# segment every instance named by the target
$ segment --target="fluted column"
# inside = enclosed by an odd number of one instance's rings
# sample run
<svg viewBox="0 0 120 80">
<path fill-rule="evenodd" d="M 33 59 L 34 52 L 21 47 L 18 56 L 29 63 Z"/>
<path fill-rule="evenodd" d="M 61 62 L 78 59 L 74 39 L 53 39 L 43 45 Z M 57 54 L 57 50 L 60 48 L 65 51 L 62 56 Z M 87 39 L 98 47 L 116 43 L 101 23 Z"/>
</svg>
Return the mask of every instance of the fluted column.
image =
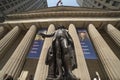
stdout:
<svg viewBox="0 0 120 80">
<path fill-rule="evenodd" d="M 39 60 L 35 74 L 34 79 L 35 80 L 46 80 L 48 73 L 48 66 L 46 65 L 45 64 L 46 55 L 49 47 L 50 47 L 50 46 L 52 42 L 52 38 L 45 38 L 43 46 L 41 53 L 41 55 L 39 59 Z M 55 29 L 54 25 L 52 24 L 51 24 L 48 29 L 47 35 L 48 34 L 52 33 Z"/>
<path fill-rule="evenodd" d="M 107 73 L 110 79 L 111 80 L 120 80 L 120 61 L 110 48 L 108 45 L 99 33 L 94 26 L 95 25 L 90 24 L 88 28 L 88 31 L 92 40 L 96 50 L 101 61 L 105 69 L 105 70 Z"/>
<path fill-rule="evenodd" d="M 24 37 L 16 49 L 13 53 L 13 54 L 3 68 L 0 72 L 1 76 L 0 74 L 0 78 L 3 78 L 4 75 L 7 74 L 13 77 L 15 79 L 13 80 L 17 80 L 18 77 L 22 68 L 22 66 L 23 66 L 26 55 L 27 54 L 31 44 L 35 35 L 36 31 L 36 27 L 33 25 L 32 25 L 29 30 Z"/>
<path fill-rule="evenodd" d="M 11 45 L 11 43 L 12 45 L 19 34 L 21 30 L 20 29 L 17 25 L 16 27 L 15 27 L 7 34 L 5 34 L 7 35 L 3 37 L 0 41 L 0 60 L 5 54 L 5 53 L 7 50 Z"/>
<path fill-rule="evenodd" d="M 113 26 L 114 25 L 108 24 L 106 30 L 106 31 L 116 43 L 120 48 L 120 31 Z"/>
<path fill-rule="evenodd" d="M 77 69 L 76 69 L 72 72 L 79 78 L 81 79 L 79 80 L 91 80 L 90 77 L 87 66 L 84 55 L 82 49 L 81 45 L 80 44 L 79 38 L 77 33 L 76 30 L 75 26 L 72 24 L 70 24 L 69 29 L 69 33 L 71 36 L 74 42 L 75 48 L 76 57 L 78 66 L 77 65 Z"/>
</svg>

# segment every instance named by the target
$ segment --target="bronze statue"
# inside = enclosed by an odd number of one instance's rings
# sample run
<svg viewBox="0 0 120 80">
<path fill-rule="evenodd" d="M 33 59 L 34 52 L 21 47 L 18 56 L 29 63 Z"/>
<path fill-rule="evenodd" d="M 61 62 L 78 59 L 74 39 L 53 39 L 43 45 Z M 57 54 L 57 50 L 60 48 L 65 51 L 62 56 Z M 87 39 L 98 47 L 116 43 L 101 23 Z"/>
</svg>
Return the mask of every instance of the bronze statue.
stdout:
<svg viewBox="0 0 120 80">
<path fill-rule="evenodd" d="M 7 74 L 5 74 L 3 78 L 3 80 L 13 80 L 13 77 Z"/>
<path fill-rule="evenodd" d="M 53 35 L 53 40 L 52 44 L 49 48 L 46 58 L 46 62 L 45 60 L 46 65 L 49 65 L 49 69 L 47 79 L 45 80 L 79 80 L 72 72 L 73 69 L 77 68 L 77 64 L 76 59 L 74 48 L 74 44 L 72 39 L 68 32 L 64 27 L 65 26 L 59 26 L 57 30 L 54 33 L 50 34 L 46 34 L 40 33 L 40 35 L 42 35 L 44 37 L 52 37 Z"/>
</svg>

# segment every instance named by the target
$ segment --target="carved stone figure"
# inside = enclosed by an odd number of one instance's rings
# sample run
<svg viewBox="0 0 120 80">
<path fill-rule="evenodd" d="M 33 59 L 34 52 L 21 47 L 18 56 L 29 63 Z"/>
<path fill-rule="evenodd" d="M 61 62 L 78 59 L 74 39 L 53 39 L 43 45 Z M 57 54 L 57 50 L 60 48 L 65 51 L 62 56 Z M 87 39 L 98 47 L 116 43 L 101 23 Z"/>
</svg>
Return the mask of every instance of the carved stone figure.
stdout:
<svg viewBox="0 0 120 80">
<path fill-rule="evenodd" d="M 79 80 L 72 72 L 73 69 L 77 68 L 77 64 L 76 59 L 74 48 L 74 44 L 72 39 L 68 32 L 64 27 L 65 26 L 59 26 L 57 30 L 54 33 L 50 34 L 46 34 L 40 33 L 40 35 L 42 35 L 44 37 L 52 37 L 53 35 L 53 39 L 52 44 L 49 48 L 46 58 L 46 62 L 45 60 L 46 65 L 49 65 L 49 69 L 47 79 L 45 80 Z"/>
</svg>

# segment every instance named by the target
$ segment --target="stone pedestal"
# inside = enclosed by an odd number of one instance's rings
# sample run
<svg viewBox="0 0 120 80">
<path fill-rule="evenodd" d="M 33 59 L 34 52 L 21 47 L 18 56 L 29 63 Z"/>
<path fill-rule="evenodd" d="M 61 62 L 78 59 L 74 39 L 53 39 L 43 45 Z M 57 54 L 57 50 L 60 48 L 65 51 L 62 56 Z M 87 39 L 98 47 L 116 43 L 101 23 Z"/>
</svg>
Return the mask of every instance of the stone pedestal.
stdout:
<svg viewBox="0 0 120 80">
<path fill-rule="evenodd" d="M 108 76 L 110 79 L 111 80 L 120 80 L 120 61 L 117 57 L 113 52 L 105 41 L 96 29 L 93 24 L 90 24 L 88 27 L 88 31 L 94 45 L 100 59 L 104 67 L 106 72 L 107 72 Z"/>
<path fill-rule="evenodd" d="M 16 27 L 15 27 L 7 34 L 5 34 L 7 35 L 3 37 L 0 41 L 0 60 L 5 54 L 6 50 L 8 50 L 10 46 L 14 43 L 15 40 L 18 36 L 21 30 L 20 29 L 17 25 Z"/>
<path fill-rule="evenodd" d="M 91 80 L 90 77 L 87 66 L 84 55 L 82 49 L 81 44 L 80 46 L 80 41 L 77 33 L 76 30 L 75 26 L 72 24 L 70 24 L 69 29 L 69 33 L 71 36 L 74 42 L 75 50 L 77 61 L 78 67 L 77 65 L 78 68 L 73 71 L 74 74 L 79 78 L 81 79 L 79 80 Z"/>
<path fill-rule="evenodd" d="M 48 49 L 50 46 L 52 42 L 52 38 L 45 38 L 43 46 L 41 53 L 41 55 L 39 59 L 39 60 L 35 74 L 34 79 L 35 80 L 46 80 L 48 73 L 48 67 L 45 63 L 46 56 Z M 49 34 L 53 32 L 54 32 L 55 28 L 53 24 L 51 24 L 48 29 L 47 35 L 48 34 Z"/>
<path fill-rule="evenodd" d="M 33 25 L 32 25 L 29 30 L 24 37 L 16 49 L 13 54 L 3 68 L 0 72 L 0 79 L 3 78 L 4 75 L 7 74 L 13 77 L 13 80 L 16 80 L 19 76 L 24 63 L 26 55 L 28 52 L 34 37 L 36 32 L 36 27 Z"/>
<path fill-rule="evenodd" d="M 120 31 L 113 26 L 114 25 L 108 24 L 106 30 L 106 31 L 116 43 L 120 48 Z"/>
</svg>

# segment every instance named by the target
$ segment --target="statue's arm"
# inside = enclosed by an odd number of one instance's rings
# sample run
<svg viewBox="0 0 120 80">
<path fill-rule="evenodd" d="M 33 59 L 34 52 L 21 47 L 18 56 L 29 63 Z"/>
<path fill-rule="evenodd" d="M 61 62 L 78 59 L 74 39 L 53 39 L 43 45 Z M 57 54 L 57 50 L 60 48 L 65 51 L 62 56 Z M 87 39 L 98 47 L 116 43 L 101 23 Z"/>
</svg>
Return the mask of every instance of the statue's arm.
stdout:
<svg viewBox="0 0 120 80">
<path fill-rule="evenodd" d="M 40 33 L 38 34 L 41 35 L 43 37 L 53 37 L 55 33 L 48 34 Z"/>
<path fill-rule="evenodd" d="M 73 42 L 72 38 L 68 32 L 66 32 L 66 34 L 67 38 L 70 43 L 74 43 Z"/>
<path fill-rule="evenodd" d="M 73 48 L 74 50 L 74 43 L 72 39 L 72 38 L 68 32 L 66 32 L 66 36 L 69 43 Z"/>
</svg>

